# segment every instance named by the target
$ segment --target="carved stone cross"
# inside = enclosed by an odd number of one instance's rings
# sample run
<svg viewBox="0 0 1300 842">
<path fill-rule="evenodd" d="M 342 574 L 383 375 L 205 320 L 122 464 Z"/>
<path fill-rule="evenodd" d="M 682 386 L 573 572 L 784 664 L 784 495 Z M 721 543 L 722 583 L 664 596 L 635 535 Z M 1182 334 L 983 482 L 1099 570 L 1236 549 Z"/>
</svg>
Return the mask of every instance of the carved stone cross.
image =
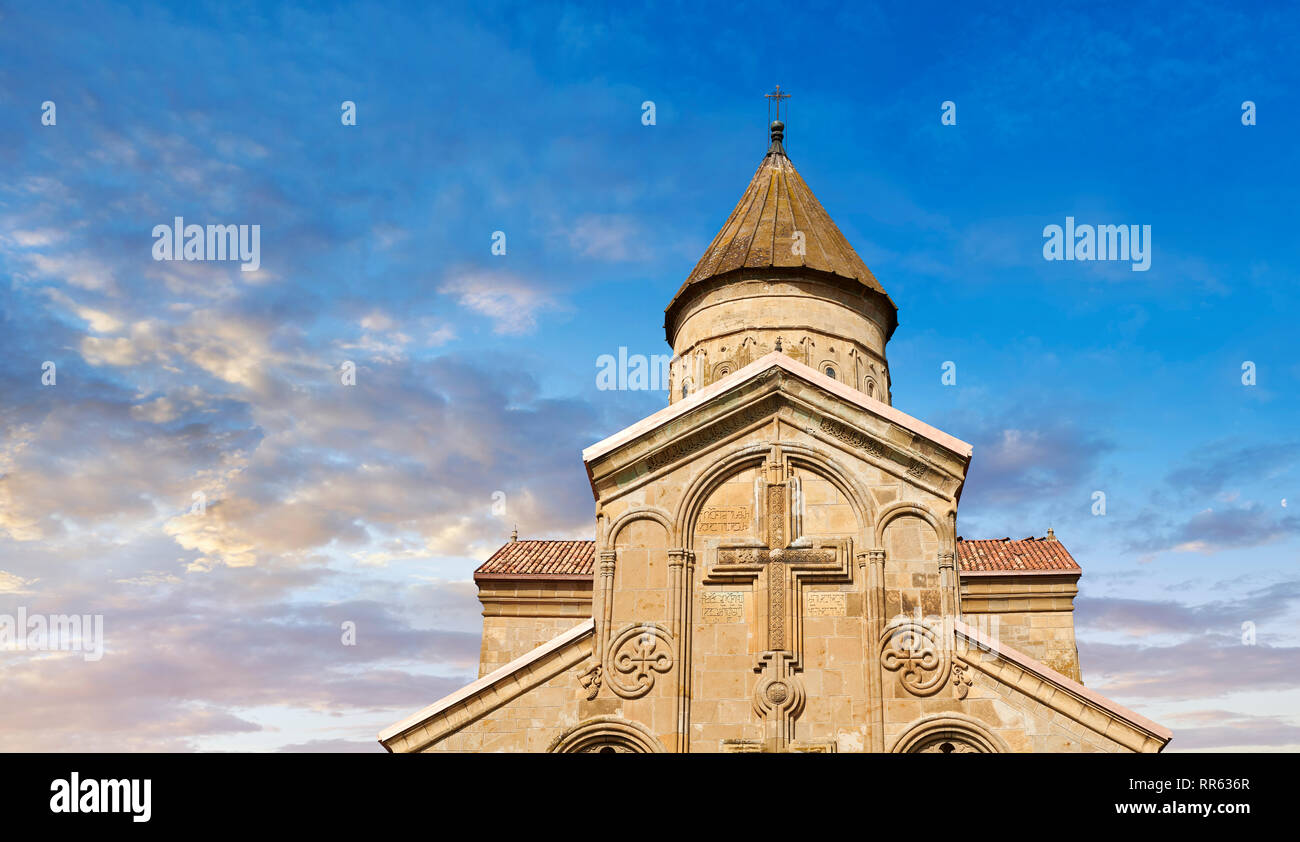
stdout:
<svg viewBox="0 0 1300 842">
<path fill-rule="evenodd" d="M 806 582 L 843 583 L 852 581 L 849 560 L 852 556 L 850 540 L 822 542 L 815 548 L 810 540 L 794 533 L 793 525 L 802 520 L 794 516 L 792 487 L 797 483 L 776 447 L 763 468 L 762 496 L 763 512 L 758 525 L 763 538 L 720 544 L 716 562 L 703 579 L 703 584 L 766 583 L 766 627 L 762 633 L 767 645 L 753 669 L 764 676 L 757 686 L 754 700 L 756 713 L 769 724 L 767 743 L 774 750 L 783 750 L 793 737 L 793 722 L 801 711 L 804 699 L 803 689 L 795 674 L 802 670 L 802 585 Z"/>
</svg>

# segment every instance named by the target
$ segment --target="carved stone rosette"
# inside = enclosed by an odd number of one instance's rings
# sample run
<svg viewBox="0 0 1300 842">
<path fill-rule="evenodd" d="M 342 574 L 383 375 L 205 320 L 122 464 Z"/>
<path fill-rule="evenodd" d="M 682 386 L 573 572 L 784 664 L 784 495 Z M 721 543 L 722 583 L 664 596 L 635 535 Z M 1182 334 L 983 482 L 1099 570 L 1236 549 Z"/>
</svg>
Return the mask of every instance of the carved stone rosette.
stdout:
<svg viewBox="0 0 1300 842">
<path fill-rule="evenodd" d="M 914 696 L 931 696 L 945 685 L 949 674 L 950 661 L 948 652 L 931 625 L 912 619 L 899 619 L 890 623 L 883 632 L 881 643 L 881 664 L 885 670 L 899 673 L 899 679 L 904 688 Z"/>
<path fill-rule="evenodd" d="M 613 639 L 607 651 L 606 665 L 602 675 L 603 682 L 619 696 L 626 699 L 634 699 L 645 695 L 653 689 L 657 674 L 666 674 L 673 668 L 673 639 L 670 631 L 663 626 L 653 623 L 640 623 L 625 627 Z"/>
</svg>

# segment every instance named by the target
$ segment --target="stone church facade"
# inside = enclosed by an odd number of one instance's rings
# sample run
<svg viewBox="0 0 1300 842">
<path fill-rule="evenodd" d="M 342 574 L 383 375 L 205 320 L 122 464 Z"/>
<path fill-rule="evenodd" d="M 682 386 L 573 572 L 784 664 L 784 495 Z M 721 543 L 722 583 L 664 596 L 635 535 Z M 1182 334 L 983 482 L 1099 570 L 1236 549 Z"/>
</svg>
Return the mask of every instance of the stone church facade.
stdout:
<svg viewBox="0 0 1300 842">
<path fill-rule="evenodd" d="M 378 738 L 389 751 L 682 752 L 1158 752 L 1170 741 L 1171 732 L 1083 686 L 1074 634 L 1073 603 L 1081 570 L 1057 537 L 966 541 L 956 535 L 957 510 L 972 446 L 892 407 L 886 344 L 897 325 L 897 308 L 794 169 L 783 148 L 783 125 L 776 121 L 769 150 L 735 210 L 666 310 L 665 329 L 673 351 L 669 406 L 582 453 L 596 505 L 594 541 L 510 541 L 475 572 L 484 618 L 479 680 L 382 731 Z"/>
</svg>

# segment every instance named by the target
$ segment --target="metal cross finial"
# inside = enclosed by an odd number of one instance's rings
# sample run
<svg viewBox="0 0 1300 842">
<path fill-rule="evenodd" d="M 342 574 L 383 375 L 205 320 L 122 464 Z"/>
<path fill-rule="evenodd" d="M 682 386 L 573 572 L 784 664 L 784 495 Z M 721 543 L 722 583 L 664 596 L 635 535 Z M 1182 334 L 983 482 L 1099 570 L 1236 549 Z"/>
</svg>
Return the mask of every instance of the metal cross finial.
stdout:
<svg viewBox="0 0 1300 842">
<path fill-rule="evenodd" d="M 781 100 L 791 98 L 790 94 L 781 92 L 779 83 L 772 93 L 764 95 L 769 101 L 769 123 L 772 119 L 772 101 L 775 100 L 776 106 L 776 120 L 780 121 L 780 116 Z"/>
</svg>

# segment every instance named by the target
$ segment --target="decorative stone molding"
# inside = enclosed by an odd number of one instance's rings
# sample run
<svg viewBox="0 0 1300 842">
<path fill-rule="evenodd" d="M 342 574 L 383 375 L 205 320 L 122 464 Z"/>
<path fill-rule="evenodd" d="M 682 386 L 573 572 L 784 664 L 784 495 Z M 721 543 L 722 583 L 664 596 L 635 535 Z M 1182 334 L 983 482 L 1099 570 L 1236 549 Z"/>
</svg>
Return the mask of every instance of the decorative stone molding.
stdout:
<svg viewBox="0 0 1300 842">
<path fill-rule="evenodd" d="M 677 440 L 646 458 L 644 462 L 646 471 L 652 472 L 692 455 L 719 441 L 736 433 L 764 419 L 773 413 L 777 407 L 770 401 L 764 400 L 716 422 L 699 432 L 689 436 L 682 440 Z"/>
<path fill-rule="evenodd" d="M 604 751 L 619 753 L 665 753 L 665 747 L 643 724 L 613 716 L 600 716 L 586 720 L 567 730 L 555 738 L 546 751 L 552 753 L 598 753 Z"/>
<path fill-rule="evenodd" d="M 603 676 L 608 678 L 608 686 L 619 696 L 626 699 L 634 699 L 646 695 L 654 688 L 656 674 L 667 674 L 673 668 L 673 638 L 669 629 L 654 623 L 640 623 L 627 626 L 614 637 L 609 647 Z"/>
<path fill-rule="evenodd" d="M 952 683 L 954 686 L 954 692 L 957 699 L 963 700 L 967 697 L 969 689 L 973 683 L 972 678 L 968 671 L 969 669 L 967 665 L 957 660 L 952 667 Z"/>
<path fill-rule="evenodd" d="M 755 714 L 765 722 L 767 731 L 767 747 L 773 751 L 784 751 L 793 739 L 794 723 L 802 711 L 806 700 L 805 689 L 795 673 L 798 667 L 795 657 L 789 651 L 769 651 L 763 653 L 754 669 L 762 675 L 756 687 L 753 701 Z"/>
<path fill-rule="evenodd" d="M 912 695 L 924 697 L 935 694 L 947 682 L 950 661 L 948 648 L 929 624 L 911 619 L 901 618 L 892 622 L 885 628 L 880 645 L 882 667 L 887 671 L 899 673 L 899 681 Z"/>
<path fill-rule="evenodd" d="M 586 697 L 588 701 L 594 700 L 598 696 L 602 682 L 602 665 L 596 664 L 578 676 L 579 682 L 587 692 Z"/>
<path fill-rule="evenodd" d="M 885 451 L 881 444 L 874 439 L 830 417 L 822 416 L 820 427 L 821 431 L 835 438 L 848 446 L 862 450 L 874 457 L 879 458 L 885 456 Z"/>
<path fill-rule="evenodd" d="M 760 656 L 759 662 L 754 669 L 763 675 L 756 687 L 754 697 L 754 712 L 761 718 L 773 717 L 780 720 L 796 718 L 802 710 L 806 697 L 802 684 L 789 668 L 792 658 L 789 653 L 769 651 Z"/>
</svg>

